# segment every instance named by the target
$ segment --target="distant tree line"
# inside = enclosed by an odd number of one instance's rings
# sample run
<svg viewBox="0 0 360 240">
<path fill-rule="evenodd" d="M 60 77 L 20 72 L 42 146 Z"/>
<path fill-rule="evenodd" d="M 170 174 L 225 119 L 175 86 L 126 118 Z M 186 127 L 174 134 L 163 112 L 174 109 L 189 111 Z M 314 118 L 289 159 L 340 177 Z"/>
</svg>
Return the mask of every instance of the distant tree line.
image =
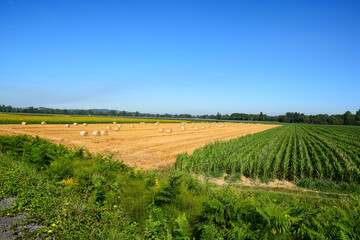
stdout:
<svg viewBox="0 0 360 240">
<path fill-rule="evenodd" d="M 342 125 L 360 125 L 360 108 L 354 115 L 349 111 L 347 111 L 343 114 L 330 115 L 326 114 L 306 115 L 302 113 L 294 112 L 288 112 L 284 115 L 274 116 L 269 116 L 261 112 L 260 114 L 255 114 L 235 113 L 228 115 L 229 114 L 222 115 L 218 113 L 216 118 L 219 120 L 237 120 L 260 121 L 275 121 L 287 123 L 300 123 L 319 124 Z"/>
<path fill-rule="evenodd" d="M 11 106 L 0 105 L 0 112 L 25 113 L 53 114 L 76 115 L 106 116 L 132 117 L 151 118 L 176 118 L 199 119 L 205 119 L 230 120 L 261 121 L 275 121 L 287 123 L 299 123 L 320 124 L 343 125 L 360 125 L 360 109 L 354 114 L 347 110 L 344 114 L 329 115 L 327 114 L 307 115 L 296 112 L 288 112 L 284 115 L 274 116 L 269 116 L 260 112 L 260 114 L 233 113 L 230 115 L 226 114 L 222 115 L 218 113 L 215 115 L 202 115 L 180 114 L 156 114 L 133 112 L 122 111 L 103 109 L 90 109 L 86 110 L 82 109 L 67 109 L 37 108 L 32 107 L 24 108 L 15 108 Z"/>
<path fill-rule="evenodd" d="M 135 112 L 121 111 L 105 109 L 62 109 L 42 108 L 44 107 L 36 108 L 32 107 L 24 108 L 17 108 L 10 106 L 0 105 L 0 112 L 17 113 L 27 113 L 46 114 L 73 115 L 108 116 L 130 117 L 153 118 L 187 118 L 192 119 L 190 118 L 209 119 L 214 119 L 217 117 L 214 115 L 202 115 L 180 114 L 169 114 L 167 113 L 163 114 L 159 114 L 141 113 L 137 111 Z"/>
<path fill-rule="evenodd" d="M 279 122 L 298 123 L 324 124 L 339 125 L 360 125 L 360 109 L 355 113 L 357 114 L 353 114 L 349 111 L 347 111 L 343 114 L 330 115 L 326 114 L 310 115 L 306 115 L 301 113 L 293 112 L 289 112 L 284 115 L 280 115 L 278 118 Z"/>
</svg>

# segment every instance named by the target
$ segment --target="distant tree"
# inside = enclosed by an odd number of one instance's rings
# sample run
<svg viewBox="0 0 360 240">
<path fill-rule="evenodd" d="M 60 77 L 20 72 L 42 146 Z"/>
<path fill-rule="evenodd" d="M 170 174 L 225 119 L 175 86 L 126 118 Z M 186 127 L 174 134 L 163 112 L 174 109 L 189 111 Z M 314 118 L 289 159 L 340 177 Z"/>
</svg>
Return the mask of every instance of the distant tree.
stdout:
<svg viewBox="0 0 360 240">
<path fill-rule="evenodd" d="M 226 114 L 224 115 L 223 115 L 221 119 L 225 120 L 229 120 L 229 116 L 230 115 Z"/>
<path fill-rule="evenodd" d="M 343 116 L 345 126 L 346 125 L 356 125 L 356 116 L 351 113 L 350 111 L 346 111 Z"/>
<path fill-rule="evenodd" d="M 216 119 L 219 120 L 220 120 L 222 116 L 220 116 L 222 115 L 218 112 L 216 116 Z"/>
<path fill-rule="evenodd" d="M 259 121 L 265 121 L 265 117 L 263 113 L 264 112 L 260 112 L 259 117 Z"/>
<path fill-rule="evenodd" d="M 117 114 L 117 111 L 115 110 L 111 110 L 110 112 L 109 110 L 109 115 L 114 116 L 118 115 Z"/>
<path fill-rule="evenodd" d="M 285 115 L 281 115 L 279 116 L 278 117 L 278 121 L 281 122 L 288 122 L 287 116 Z"/>
<path fill-rule="evenodd" d="M 342 125 L 343 123 L 343 119 L 340 117 L 336 115 L 333 115 L 329 117 L 328 123 L 334 125 Z"/>
<path fill-rule="evenodd" d="M 294 112 L 287 112 L 285 115 L 287 119 L 287 122 L 292 123 L 294 122 L 293 113 Z"/>
</svg>

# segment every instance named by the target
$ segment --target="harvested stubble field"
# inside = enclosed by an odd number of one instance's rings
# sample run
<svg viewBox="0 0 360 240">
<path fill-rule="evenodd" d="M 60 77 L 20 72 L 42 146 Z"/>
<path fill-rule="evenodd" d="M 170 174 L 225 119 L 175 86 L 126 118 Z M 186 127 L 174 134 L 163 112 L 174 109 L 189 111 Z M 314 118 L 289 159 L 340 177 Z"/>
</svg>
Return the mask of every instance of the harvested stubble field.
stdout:
<svg viewBox="0 0 360 240">
<path fill-rule="evenodd" d="M 89 124 L 86 127 L 81 124 L 67 128 L 63 125 L 53 124 L 42 125 L 38 124 L 30 125 L 0 125 L 0 135 L 6 135 L 27 134 L 44 138 L 56 143 L 62 143 L 68 146 L 85 146 L 90 152 L 111 153 L 116 154 L 116 158 L 122 160 L 127 164 L 150 169 L 168 167 L 174 163 L 177 154 L 184 152 L 192 153 L 196 149 L 208 143 L 220 140 L 227 140 L 248 134 L 259 132 L 279 126 L 280 125 L 256 124 L 236 124 L 232 123 L 226 124 L 194 123 L 193 129 L 190 122 L 185 124 L 186 131 L 181 131 L 179 124 L 167 123 L 160 123 L 158 127 L 153 124 L 134 124 L 133 128 L 130 127 L 131 124 L 122 124 L 120 131 L 113 131 L 117 124 Z M 107 125 L 111 127 L 107 136 L 92 136 L 92 131 L 96 131 L 106 130 Z M 80 136 L 80 131 L 87 131 L 89 135 L 85 137 Z M 167 134 L 166 129 L 171 129 L 173 133 Z M 163 133 L 158 132 L 159 128 L 165 129 Z M 204 130 L 200 129 L 205 126 Z M 195 128 L 199 129 L 197 132 Z"/>
</svg>

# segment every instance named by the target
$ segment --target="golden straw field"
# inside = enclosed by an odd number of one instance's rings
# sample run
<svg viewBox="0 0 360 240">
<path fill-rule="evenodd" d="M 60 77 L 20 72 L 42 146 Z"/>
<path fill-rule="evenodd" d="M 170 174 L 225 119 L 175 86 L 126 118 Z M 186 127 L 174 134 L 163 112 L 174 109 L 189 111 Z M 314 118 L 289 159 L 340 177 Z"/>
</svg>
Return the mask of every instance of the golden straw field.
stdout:
<svg viewBox="0 0 360 240">
<path fill-rule="evenodd" d="M 146 168 L 160 168 L 167 167 L 173 164 L 177 154 L 187 151 L 189 153 L 202 146 L 208 143 L 220 140 L 227 140 L 241 136 L 262 131 L 279 126 L 279 125 L 258 124 L 212 123 L 185 123 L 181 124 L 169 123 L 160 123 L 156 125 L 152 123 L 122 124 L 119 131 L 114 131 L 118 124 L 89 124 L 85 126 L 79 123 L 76 127 L 72 124 L 68 128 L 63 124 L 48 124 L 44 125 L 36 124 L 23 125 L 19 124 L 4 124 L 0 125 L 0 135 L 7 135 L 26 134 L 40 137 L 58 143 L 62 143 L 69 146 L 83 146 L 92 152 L 110 153 L 115 154 L 117 159 L 121 159 L 128 164 Z M 107 136 L 93 136 L 92 131 L 102 131 L 107 129 L 109 127 Z M 88 136 L 80 136 L 80 131 L 84 131 L 88 132 Z M 47 118 L 37 117 L 39 121 Z M 167 130 L 171 130 L 171 133 L 166 133 Z M 163 132 L 158 131 L 163 128 Z M 184 130 L 180 129 L 182 125 Z"/>
</svg>

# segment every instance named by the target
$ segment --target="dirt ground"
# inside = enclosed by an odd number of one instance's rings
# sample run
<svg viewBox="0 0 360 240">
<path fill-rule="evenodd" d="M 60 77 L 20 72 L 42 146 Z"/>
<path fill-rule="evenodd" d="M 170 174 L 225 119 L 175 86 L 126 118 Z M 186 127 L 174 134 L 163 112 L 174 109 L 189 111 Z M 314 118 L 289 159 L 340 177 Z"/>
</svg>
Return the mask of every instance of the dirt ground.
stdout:
<svg viewBox="0 0 360 240">
<path fill-rule="evenodd" d="M 130 127 L 131 124 L 123 124 L 118 132 L 114 130 L 119 124 L 88 124 L 86 127 L 81 124 L 77 126 L 71 125 L 68 129 L 62 124 L 35 125 L 0 125 L 0 135 L 6 135 L 25 134 L 38 136 L 56 143 L 62 142 L 64 144 L 70 146 L 83 146 L 91 152 L 115 153 L 117 159 L 122 159 L 125 163 L 148 169 L 161 168 L 167 167 L 171 165 L 175 162 L 177 154 L 184 152 L 192 153 L 196 149 L 208 143 L 218 140 L 227 140 L 241 136 L 262 131 L 279 126 L 280 125 L 256 124 L 242 124 L 228 123 L 224 124 L 216 123 L 184 123 L 185 131 L 181 130 L 180 124 L 168 123 L 161 123 L 157 126 L 153 124 L 133 124 L 133 128 Z M 100 131 L 105 130 L 109 125 L 111 128 L 106 136 L 93 136 L 92 132 L 96 130 Z M 84 137 L 80 135 L 80 131 L 86 131 L 90 134 Z M 163 133 L 158 132 L 159 128 L 165 129 Z M 171 129 L 173 133 L 166 133 L 167 129 Z"/>
</svg>

